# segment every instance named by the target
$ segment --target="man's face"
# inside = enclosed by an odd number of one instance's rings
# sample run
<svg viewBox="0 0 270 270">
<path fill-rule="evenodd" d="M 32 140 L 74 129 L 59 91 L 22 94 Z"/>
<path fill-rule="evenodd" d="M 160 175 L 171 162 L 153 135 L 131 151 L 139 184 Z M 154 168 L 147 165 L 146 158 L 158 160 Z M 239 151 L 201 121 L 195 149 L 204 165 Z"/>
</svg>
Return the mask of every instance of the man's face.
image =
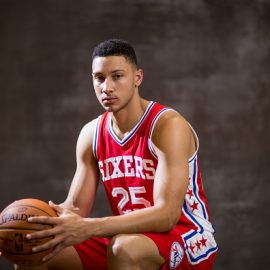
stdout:
<svg viewBox="0 0 270 270">
<path fill-rule="evenodd" d="M 93 84 L 97 98 L 105 110 L 113 112 L 117 111 L 121 109 L 126 106 L 133 97 L 135 92 L 138 91 L 138 87 L 142 80 L 142 71 L 136 68 L 122 56 L 109 56 L 107 57 L 98 57 L 94 58 L 92 65 Z"/>
</svg>

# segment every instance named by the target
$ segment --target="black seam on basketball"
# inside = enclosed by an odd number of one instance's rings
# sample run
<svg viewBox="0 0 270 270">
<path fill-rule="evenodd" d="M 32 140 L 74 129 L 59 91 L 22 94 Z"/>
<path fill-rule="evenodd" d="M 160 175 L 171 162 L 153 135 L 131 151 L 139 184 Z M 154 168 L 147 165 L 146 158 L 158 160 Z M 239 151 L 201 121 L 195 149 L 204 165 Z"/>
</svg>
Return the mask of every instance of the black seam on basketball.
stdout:
<svg viewBox="0 0 270 270">
<path fill-rule="evenodd" d="M 7 211 L 12 208 L 16 208 L 14 207 L 18 208 L 21 207 L 19 208 L 24 207 L 29 207 L 37 209 L 51 217 L 53 217 L 52 215 L 40 208 L 36 206 L 32 205 L 24 204 L 19 204 L 21 205 L 16 205 L 8 207 L 5 211 L 5 212 L 3 212 L 0 214 L 2 215 L 6 212 Z M 53 212 L 53 209 L 52 210 Z"/>
<path fill-rule="evenodd" d="M 18 253 L 20 252 L 15 253 L 8 251 L 3 248 L 1 250 L 6 253 L 12 255 L 24 255 L 29 256 L 45 252 L 49 250 L 49 249 L 42 250 L 42 251 L 27 253 Z"/>
</svg>

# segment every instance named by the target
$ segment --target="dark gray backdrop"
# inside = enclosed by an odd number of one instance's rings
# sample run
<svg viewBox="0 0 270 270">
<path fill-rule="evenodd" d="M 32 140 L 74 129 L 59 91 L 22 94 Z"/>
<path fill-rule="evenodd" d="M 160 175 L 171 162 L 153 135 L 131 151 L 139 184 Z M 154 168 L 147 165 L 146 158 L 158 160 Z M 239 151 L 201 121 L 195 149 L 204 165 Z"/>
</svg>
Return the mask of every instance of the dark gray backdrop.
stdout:
<svg viewBox="0 0 270 270">
<path fill-rule="evenodd" d="M 61 202 L 66 196 L 75 168 L 75 149 L 77 137 L 83 125 L 102 112 L 92 89 L 90 54 L 95 45 L 106 38 L 119 37 L 130 41 L 137 50 L 139 61 L 145 72 L 145 79 L 141 92 L 144 97 L 156 100 L 173 107 L 182 113 L 197 131 L 200 138 L 200 155 L 203 178 L 213 222 L 217 231 L 216 236 L 220 249 L 214 270 L 268 269 L 270 261 L 268 253 L 269 247 L 269 190 L 267 170 L 269 166 L 269 124 L 270 18 L 270 5 L 268 0 L 188 0 L 94 0 L 90 1 L 54 0 L 0 0 L 0 114 L 1 118 L 0 133 L 0 209 L 18 198 L 32 197 Z M 98 193 L 94 216 L 101 216 L 110 213 L 101 188 Z M 0 258 L 0 269 L 10 269 L 5 260 Z"/>
</svg>

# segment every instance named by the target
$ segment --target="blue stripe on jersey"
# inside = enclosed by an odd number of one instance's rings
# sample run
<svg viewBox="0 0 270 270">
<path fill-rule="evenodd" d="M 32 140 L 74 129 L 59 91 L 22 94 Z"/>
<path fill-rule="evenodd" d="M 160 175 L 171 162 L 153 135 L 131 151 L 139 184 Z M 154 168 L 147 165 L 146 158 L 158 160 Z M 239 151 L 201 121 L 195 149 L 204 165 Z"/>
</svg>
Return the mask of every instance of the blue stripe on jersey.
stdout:
<svg viewBox="0 0 270 270">
<path fill-rule="evenodd" d="M 196 198 L 200 204 L 202 208 L 204 218 L 207 219 L 207 216 L 205 206 L 204 204 L 199 197 L 197 193 L 197 180 L 196 182 L 197 178 L 197 158 L 195 158 L 193 162 L 194 163 L 193 167 L 194 165 L 193 183 L 194 194 Z"/>
<path fill-rule="evenodd" d="M 165 108 L 163 109 L 156 115 L 151 124 L 150 131 L 150 139 L 148 143 L 149 148 L 150 152 L 154 155 L 155 158 L 157 158 L 157 156 L 154 149 L 152 145 L 152 141 L 151 140 L 152 134 L 154 127 L 154 126 L 156 123 L 158 119 L 162 113 L 168 110 L 173 110 L 170 108 Z"/>
<path fill-rule="evenodd" d="M 192 157 L 191 158 L 188 162 L 189 163 L 193 162 L 196 157 L 196 155 L 195 155 Z"/>
<path fill-rule="evenodd" d="M 129 134 L 127 137 L 122 140 L 119 139 L 115 134 L 112 128 L 111 123 L 111 119 L 110 117 L 108 118 L 109 124 L 108 122 L 109 131 L 111 135 L 116 142 L 122 146 L 129 141 L 139 128 L 153 106 L 154 106 L 155 102 L 151 101 L 147 108 L 142 117 L 138 123 L 134 128 Z"/>
<path fill-rule="evenodd" d="M 201 260 L 207 258 L 209 254 L 213 253 L 213 252 L 217 251 L 218 247 L 217 246 L 212 248 L 211 248 L 207 250 L 205 254 L 201 254 L 203 255 L 196 257 L 198 258 L 194 258 L 190 256 L 189 257 L 190 261 L 194 263 L 196 262 L 197 263 Z"/>
<path fill-rule="evenodd" d="M 186 201 L 184 201 L 183 205 L 183 209 L 186 214 L 195 224 L 200 229 L 199 232 L 201 233 L 203 232 L 203 228 L 202 226 L 195 218 L 190 212 L 188 209 Z M 194 231 L 194 234 L 198 232 L 196 231 Z M 190 235 L 193 236 L 193 234 Z"/>
<path fill-rule="evenodd" d="M 98 137 L 99 125 L 101 117 L 100 115 L 97 120 L 97 123 L 96 123 L 93 141 L 93 153 L 95 158 L 97 159 L 97 149 Z"/>
</svg>

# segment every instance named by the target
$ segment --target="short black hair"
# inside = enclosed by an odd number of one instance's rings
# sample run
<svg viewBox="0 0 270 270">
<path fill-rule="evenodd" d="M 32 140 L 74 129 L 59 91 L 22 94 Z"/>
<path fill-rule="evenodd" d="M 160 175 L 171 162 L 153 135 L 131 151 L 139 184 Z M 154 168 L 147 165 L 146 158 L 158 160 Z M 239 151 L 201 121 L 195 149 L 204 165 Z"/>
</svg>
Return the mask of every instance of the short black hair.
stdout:
<svg viewBox="0 0 270 270">
<path fill-rule="evenodd" d="M 99 57 L 118 56 L 122 56 L 126 58 L 126 60 L 133 64 L 137 67 L 137 65 L 138 67 L 136 54 L 134 49 L 127 41 L 119 39 L 109 39 L 102 42 L 95 47 L 92 56 L 92 61 L 93 61 L 95 57 Z"/>
</svg>

